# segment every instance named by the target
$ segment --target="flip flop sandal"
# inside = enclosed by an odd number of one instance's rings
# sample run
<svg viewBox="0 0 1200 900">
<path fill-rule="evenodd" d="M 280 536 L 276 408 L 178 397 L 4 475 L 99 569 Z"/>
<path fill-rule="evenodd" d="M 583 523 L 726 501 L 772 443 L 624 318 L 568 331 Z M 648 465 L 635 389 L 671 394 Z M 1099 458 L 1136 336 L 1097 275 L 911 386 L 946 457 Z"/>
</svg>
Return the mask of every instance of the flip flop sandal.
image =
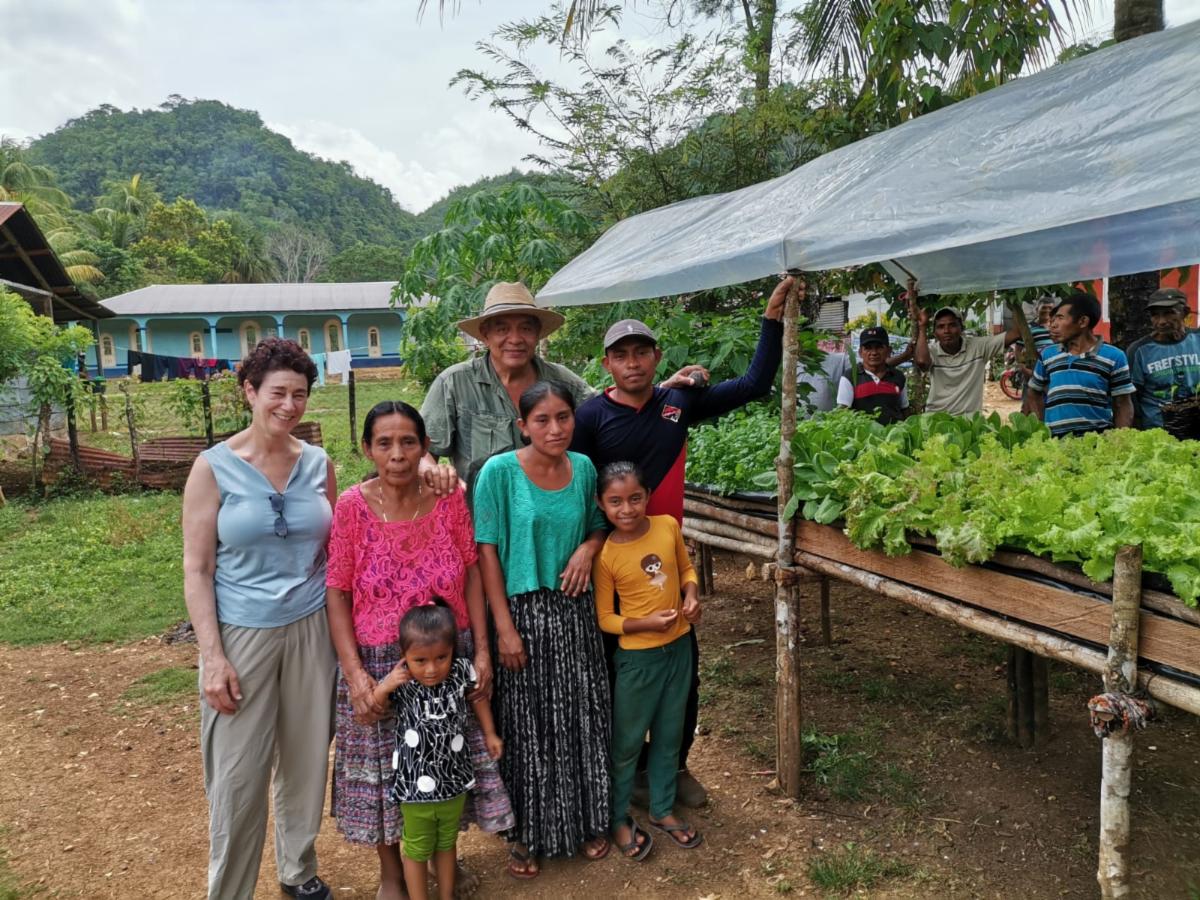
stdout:
<svg viewBox="0 0 1200 900">
<path fill-rule="evenodd" d="M 651 819 L 649 823 L 651 827 L 662 832 L 668 836 L 676 846 L 682 849 L 693 849 L 703 844 L 703 837 L 700 832 L 696 831 L 689 825 L 683 822 L 673 825 L 668 825 L 656 822 Z M 676 835 L 688 832 L 693 830 L 693 837 L 687 841 L 680 840 Z"/>
<path fill-rule="evenodd" d="M 585 859 L 590 862 L 596 862 L 605 859 L 611 851 L 612 843 L 608 838 L 603 838 L 604 841 L 603 850 L 597 853 L 589 853 L 586 848 L 581 852 Z"/>
<path fill-rule="evenodd" d="M 621 857 L 625 860 L 631 862 L 641 862 L 647 857 L 653 846 L 653 839 L 651 835 L 639 826 L 632 817 L 628 817 L 626 822 L 631 828 L 631 840 L 625 844 L 616 843 L 615 834 L 612 842 L 617 844 L 617 848 Z M 640 846 L 637 840 L 639 835 L 644 836 L 645 840 Z M 627 852 L 636 847 L 638 852 L 632 855 Z"/>
<path fill-rule="evenodd" d="M 514 847 L 510 847 L 508 852 L 510 858 L 507 867 L 507 871 L 510 876 L 519 880 L 532 880 L 540 874 L 540 868 L 530 871 L 526 868 L 531 861 L 536 862 L 528 852 L 519 850 Z M 520 870 L 514 867 L 514 862 L 520 865 Z"/>
</svg>

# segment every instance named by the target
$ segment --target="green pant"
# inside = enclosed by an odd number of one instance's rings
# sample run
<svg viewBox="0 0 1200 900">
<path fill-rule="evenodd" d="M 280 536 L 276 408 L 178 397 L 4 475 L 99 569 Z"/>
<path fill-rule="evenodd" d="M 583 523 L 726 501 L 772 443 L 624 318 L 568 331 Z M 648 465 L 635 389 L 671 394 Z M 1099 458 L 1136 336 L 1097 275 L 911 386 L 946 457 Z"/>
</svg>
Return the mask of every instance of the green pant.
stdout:
<svg viewBox="0 0 1200 900">
<path fill-rule="evenodd" d="M 466 796 L 465 793 L 443 801 L 402 803 L 401 810 L 403 819 L 402 844 L 402 855 L 417 862 L 427 862 L 436 851 L 454 850 L 456 844 Z"/>
<path fill-rule="evenodd" d="M 663 647 L 633 650 L 617 648 L 614 658 L 616 671 L 612 726 L 611 767 L 614 827 L 623 822 L 628 812 L 637 763 L 647 730 L 650 734 L 646 768 L 649 784 L 651 817 L 658 821 L 671 814 L 675 799 L 680 750 L 692 671 L 692 642 L 686 634 Z"/>
</svg>

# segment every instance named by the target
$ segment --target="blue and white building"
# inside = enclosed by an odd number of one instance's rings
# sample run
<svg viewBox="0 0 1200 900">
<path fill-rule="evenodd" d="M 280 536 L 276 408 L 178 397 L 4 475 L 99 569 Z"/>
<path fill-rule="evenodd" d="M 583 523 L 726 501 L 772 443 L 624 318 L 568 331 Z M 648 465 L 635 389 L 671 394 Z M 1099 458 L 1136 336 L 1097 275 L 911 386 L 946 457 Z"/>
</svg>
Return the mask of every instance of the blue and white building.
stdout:
<svg viewBox="0 0 1200 900">
<path fill-rule="evenodd" d="M 397 365 L 405 311 L 389 307 L 393 282 L 295 283 L 187 285 L 153 285 L 110 298 L 102 302 L 115 316 L 98 322 L 97 351 L 106 376 L 126 375 L 127 351 L 133 350 L 166 356 L 239 360 L 264 337 L 279 336 L 295 340 L 310 353 L 326 353 L 349 348 L 354 368 Z"/>
</svg>

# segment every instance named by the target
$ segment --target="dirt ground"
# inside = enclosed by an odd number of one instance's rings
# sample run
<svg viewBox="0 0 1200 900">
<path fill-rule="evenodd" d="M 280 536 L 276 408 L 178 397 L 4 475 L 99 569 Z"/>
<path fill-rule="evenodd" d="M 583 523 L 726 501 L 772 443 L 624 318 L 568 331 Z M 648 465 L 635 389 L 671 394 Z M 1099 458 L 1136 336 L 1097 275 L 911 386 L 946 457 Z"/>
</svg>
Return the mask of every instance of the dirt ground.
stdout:
<svg viewBox="0 0 1200 900">
<path fill-rule="evenodd" d="M 770 791 L 773 748 L 773 619 L 770 586 L 747 578 L 745 558 L 718 554 L 717 593 L 706 601 L 701 636 L 705 684 L 700 736 L 693 752 L 694 770 L 712 792 L 711 804 L 692 818 L 708 840 L 690 853 L 660 845 L 640 867 L 614 857 L 598 863 L 549 862 L 537 882 L 517 884 L 502 874 L 504 854 L 499 841 L 471 832 L 459 847 L 484 884 L 479 896 L 719 898 L 822 895 L 808 876 L 808 864 L 855 845 L 896 863 L 889 875 L 856 895 L 893 898 L 1094 897 L 1100 746 L 1087 727 L 1085 703 L 1094 681 L 1065 669 L 1052 670 L 1053 739 L 1043 752 L 1016 751 L 997 736 L 1003 720 L 1003 647 L 848 585 L 833 585 L 834 645 L 819 647 L 812 598 L 806 598 L 804 665 L 806 727 L 847 740 L 851 769 L 825 768 L 815 755 L 804 799 L 794 803 Z M 194 696 L 148 707 L 119 699 L 134 680 L 163 668 L 195 665 L 195 647 L 150 639 L 123 647 L 0 648 L 0 849 L 22 893 L 35 897 L 189 898 L 203 896 L 207 830 Z M 1179 713 L 1138 738 L 1134 852 L 1138 898 L 1190 898 L 1200 883 L 1200 721 Z M 322 872 L 340 898 L 373 898 L 377 875 L 373 854 L 344 845 L 328 820 L 318 843 Z M 268 841 L 257 896 L 278 897 Z"/>
</svg>

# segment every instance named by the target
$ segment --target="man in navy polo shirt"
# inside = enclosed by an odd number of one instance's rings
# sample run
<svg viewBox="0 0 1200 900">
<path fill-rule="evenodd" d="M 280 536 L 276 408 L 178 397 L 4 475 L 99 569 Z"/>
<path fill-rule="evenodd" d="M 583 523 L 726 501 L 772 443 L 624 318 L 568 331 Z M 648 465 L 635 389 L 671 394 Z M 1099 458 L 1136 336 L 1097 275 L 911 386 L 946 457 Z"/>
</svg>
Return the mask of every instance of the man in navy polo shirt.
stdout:
<svg viewBox="0 0 1200 900">
<path fill-rule="evenodd" d="M 615 385 L 578 407 L 572 449 L 590 457 L 598 470 L 609 463 L 623 460 L 637 463 L 645 474 L 651 494 L 647 509 L 649 515 L 672 515 L 682 523 L 687 436 L 689 426 L 722 415 L 770 394 L 782 357 L 782 317 L 787 293 L 795 279 L 786 277 L 776 286 L 767 303 L 755 354 L 744 376 L 697 389 L 655 387 L 655 372 L 662 355 L 654 332 L 638 320 L 622 320 L 611 327 L 605 335 L 603 365 L 612 377 Z M 687 770 L 687 759 L 694 737 L 698 714 L 699 665 L 698 652 L 694 652 L 692 685 L 688 701 L 677 791 L 678 800 L 688 806 L 702 806 L 708 794 Z"/>
</svg>

